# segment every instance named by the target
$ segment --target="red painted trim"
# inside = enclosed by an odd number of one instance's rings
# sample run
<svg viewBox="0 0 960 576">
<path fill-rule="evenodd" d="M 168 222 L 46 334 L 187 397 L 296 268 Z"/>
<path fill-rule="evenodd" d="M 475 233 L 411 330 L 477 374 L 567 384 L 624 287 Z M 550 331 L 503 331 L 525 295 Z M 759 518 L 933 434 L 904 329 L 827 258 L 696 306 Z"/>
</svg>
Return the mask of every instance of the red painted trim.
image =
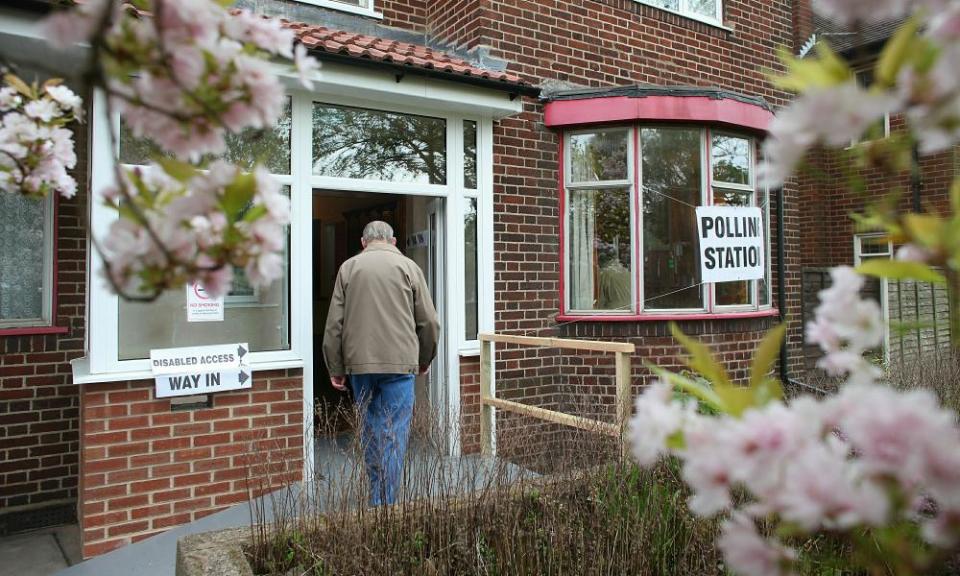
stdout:
<svg viewBox="0 0 960 576">
<path fill-rule="evenodd" d="M 60 197 L 55 194 L 52 201 L 52 213 L 50 219 L 52 224 L 51 259 L 51 295 L 50 320 L 51 324 L 55 323 L 57 318 L 58 292 L 58 262 L 59 224 L 58 219 Z M 11 328 L 0 328 L 0 337 L 9 336 L 18 336 L 64 334 L 69 332 L 69 327 L 51 325 L 33 326 Z"/>
<path fill-rule="evenodd" d="M 623 316 L 605 315 L 586 315 L 582 316 L 576 315 L 562 314 L 557 317 L 557 322 L 638 322 L 661 321 L 706 320 L 722 320 L 756 318 L 779 316 L 779 309 L 766 309 L 765 310 L 725 313 L 721 312 L 711 313 L 694 313 L 686 314 L 678 313 L 662 314 L 648 313 L 640 315 Z"/>
<path fill-rule="evenodd" d="M 633 194 L 634 206 L 633 234 L 634 238 L 632 248 L 635 254 L 634 270 L 636 291 L 633 304 L 635 311 L 642 310 L 644 298 L 643 274 L 645 261 L 642 250 L 643 232 L 644 226 L 642 208 L 642 202 L 643 192 L 641 188 L 641 178 L 642 162 L 640 158 L 640 128 L 635 126 L 632 128 L 633 134 L 633 152 L 631 160 L 634 172 Z"/>
<path fill-rule="evenodd" d="M 549 127 L 564 127 L 617 122 L 638 121 L 717 123 L 765 132 L 774 116 L 772 112 L 759 106 L 731 99 L 716 99 L 704 96 L 671 96 L 662 95 L 633 98 L 624 96 L 552 101 L 545 105 L 545 125 Z"/>
<path fill-rule="evenodd" d="M 57 334 L 66 334 L 70 330 L 66 327 L 58 326 L 39 326 L 35 327 L 26 327 L 18 328 L 0 329 L 0 337 L 9 336 L 42 335 Z"/>
<path fill-rule="evenodd" d="M 53 202 L 53 213 L 51 218 L 53 227 L 52 252 L 52 256 L 51 297 L 50 320 L 51 324 L 56 325 L 58 314 L 59 277 L 58 273 L 59 253 L 59 205 L 60 199 L 59 195 L 55 195 Z"/>
<path fill-rule="evenodd" d="M 568 263 L 566 260 L 566 244 L 565 240 L 566 228 L 566 216 L 565 171 L 565 148 L 566 134 L 561 133 L 559 139 L 559 148 L 558 152 L 559 160 L 559 210 L 560 221 L 559 226 L 559 245 L 558 249 L 559 259 L 559 309 L 562 314 L 566 313 L 567 309 L 566 294 L 566 275 Z"/>
</svg>

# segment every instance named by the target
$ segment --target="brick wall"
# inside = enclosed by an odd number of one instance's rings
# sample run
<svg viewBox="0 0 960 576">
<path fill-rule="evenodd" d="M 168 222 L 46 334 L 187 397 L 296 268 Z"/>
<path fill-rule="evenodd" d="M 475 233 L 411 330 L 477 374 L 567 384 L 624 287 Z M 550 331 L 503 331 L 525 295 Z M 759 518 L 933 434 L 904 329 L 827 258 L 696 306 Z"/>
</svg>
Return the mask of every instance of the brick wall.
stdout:
<svg viewBox="0 0 960 576">
<path fill-rule="evenodd" d="M 81 396 L 83 461 L 80 499 L 84 557 L 98 555 L 245 501 L 266 487 L 301 478 L 303 457 L 302 377 L 300 371 L 255 372 L 253 389 L 212 394 L 212 409 L 172 411 L 170 399 L 154 399 L 153 381 L 83 385 Z"/>
<path fill-rule="evenodd" d="M 85 184 L 87 180 L 87 130 L 82 127 L 74 132 L 79 165 L 73 174 L 81 190 L 74 199 L 57 199 L 55 224 L 58 237 L 56 244 L 57 273 L 55 279 L 58 296 L 54 313 L 54 325 L 63 329 L 62 334 L 21 336 L 0 336 L 0 517 L 0 532 L 31 527 L 30 516 L 23 513 L 55 505 L 63 509 L 63 513 L 49 519 L 55 522 L 71 515 L 77 495 L 78 453 L 78 388 L 72 384 L 70 360 L 83 355 L 84 342 L 86 229 Z"/>
</svg>

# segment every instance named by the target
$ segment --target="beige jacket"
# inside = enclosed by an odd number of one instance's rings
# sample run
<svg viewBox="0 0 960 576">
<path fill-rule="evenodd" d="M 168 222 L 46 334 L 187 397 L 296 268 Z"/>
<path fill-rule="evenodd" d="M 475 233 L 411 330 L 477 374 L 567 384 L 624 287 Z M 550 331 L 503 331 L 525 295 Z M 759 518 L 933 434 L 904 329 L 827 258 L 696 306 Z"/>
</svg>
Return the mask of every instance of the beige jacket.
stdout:
<svg viewBox="0 0 960 576">
<path fill-rule="evenodd" d="M 439 332 L 439 322 L 423 273 L 416 263 L 403 255 L 394 245 L 379 242 L 368 245 L 364 251 L 343 263 L 338 273 L 330 305 L 323 342 L 323 353 L 330 376 L 349 374 L 416 374 L 421 366 L 428 366 L 436 355 Z"/>
</svg>

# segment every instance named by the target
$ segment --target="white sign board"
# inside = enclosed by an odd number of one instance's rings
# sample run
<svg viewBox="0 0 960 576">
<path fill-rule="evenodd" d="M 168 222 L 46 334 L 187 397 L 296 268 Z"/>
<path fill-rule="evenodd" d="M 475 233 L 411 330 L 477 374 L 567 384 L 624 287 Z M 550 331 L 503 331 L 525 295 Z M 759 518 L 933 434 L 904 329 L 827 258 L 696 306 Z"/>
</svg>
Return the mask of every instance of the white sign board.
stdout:
<svg viewBox="0 0 960 576">
<path fill-rule="evenodd" d="M 761 209 L 757 207 L 704 206 L 696 208 L 702 279 L 706 283 L 738 281 L 760 279 L 765 275 L 764 227 Z"/>
<path fill-rule="evenodd" d="M 224 320 L 224 296 L 214 297 L 209 295 L 200 283 L 195 282 L 187 283 L 186 290 L 187 322 L 218 322 Z"/>
<path fill-rule="evenodd" d="M 211 393 L 230 390 L 245 389 L 252 387 L 252 373 L 249 363 L 249 346 L 245 343 L 150 350 L 151 370 L 155 377 L 157 398 Z"/>
</svg>

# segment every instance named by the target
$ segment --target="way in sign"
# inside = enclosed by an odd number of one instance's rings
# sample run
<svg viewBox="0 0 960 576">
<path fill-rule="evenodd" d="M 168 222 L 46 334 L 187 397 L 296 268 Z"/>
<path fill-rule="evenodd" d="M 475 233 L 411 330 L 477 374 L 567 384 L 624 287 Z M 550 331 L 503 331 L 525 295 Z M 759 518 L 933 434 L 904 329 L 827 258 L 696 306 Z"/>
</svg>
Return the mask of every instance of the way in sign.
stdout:
<svg viewBox="0 0 960 576">
<path fill-rule="evenodd" d="M 197 374 L 190 374 L 179 376 L 169 376 L 170 390 L 178 390 L 189 389 L 195 391 L 201 389 L 218 388 L 222 385 L 221 380 L 224 373 L 219 373 Z M 237 377 L 238 383 L 242 385 L 249 377 L 246 373 L 241 371 Z M 228 377 L 233 374 L 227 373 Z"/>
<path fill-rule="evenodd" d="M 186 395 L 210 393 L 250 388 L 252 384 L 252 378 L 248 368 L 239 370 L 202 373 L 194 373 L 170 375 L 161 375 L 156 377 L 156 392 L 158 398 Z"/>
</svg>

